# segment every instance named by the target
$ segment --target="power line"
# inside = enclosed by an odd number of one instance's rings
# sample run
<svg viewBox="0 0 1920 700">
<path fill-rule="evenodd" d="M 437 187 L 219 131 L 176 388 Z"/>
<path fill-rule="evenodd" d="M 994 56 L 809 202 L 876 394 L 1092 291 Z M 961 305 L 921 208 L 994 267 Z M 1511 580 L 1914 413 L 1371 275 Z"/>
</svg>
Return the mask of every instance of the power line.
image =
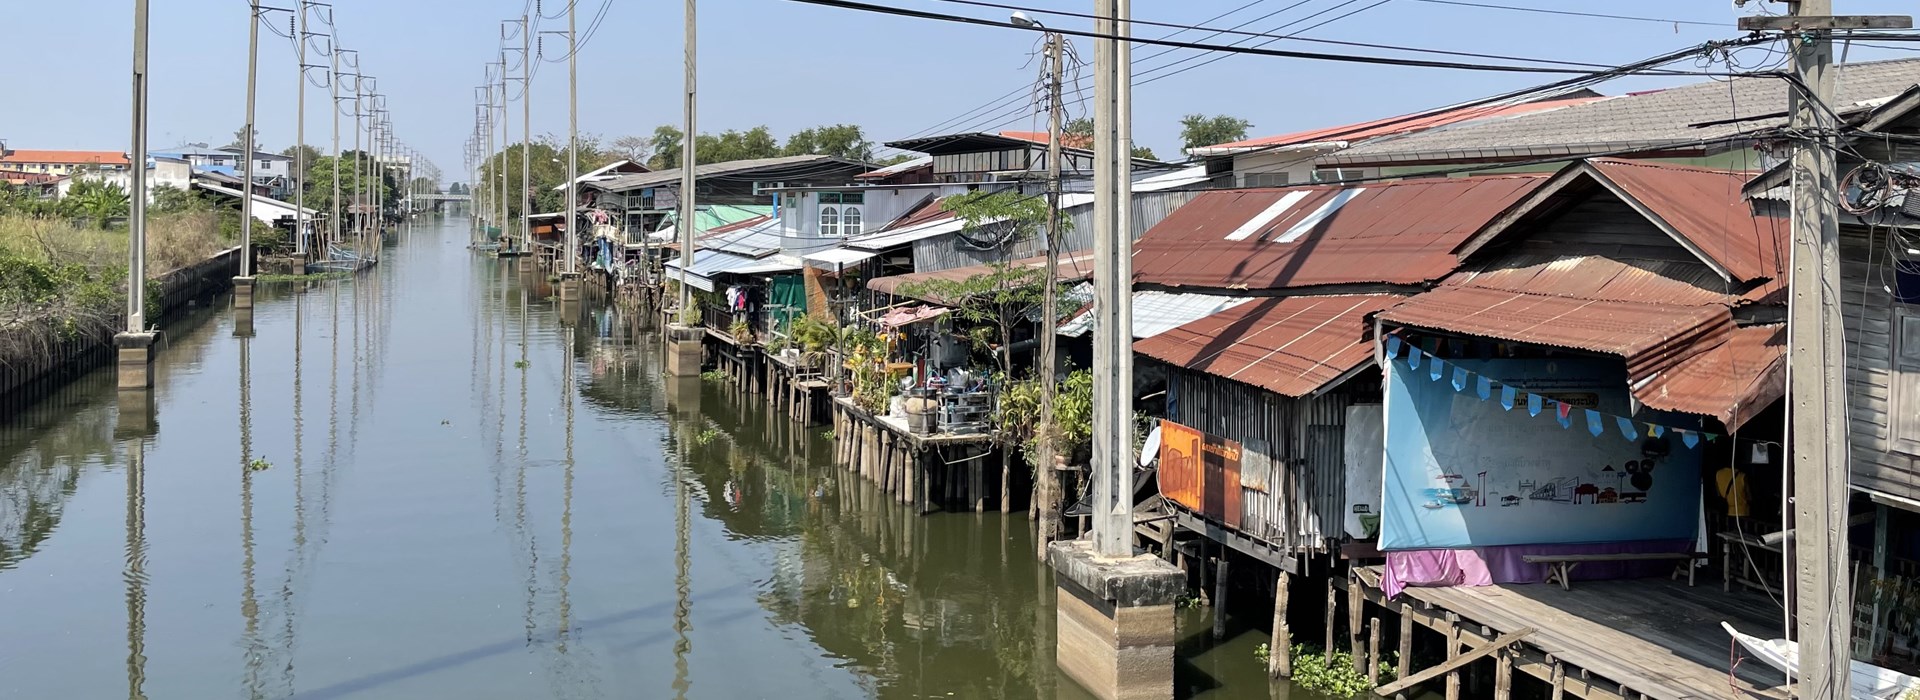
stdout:
<svg viewBox="0 0 1920 700">
<path fill-rule="evenodd" d="M 1493 72 L 1560 74 L 1583 74 L 1587 72 L 1571 68 L 1500 65 L 1296 51 L 1199 43 L 1135 37 L 1123 37 L 1088 31 L 1023 26 L 1011 23 L 940 13 L 887 7 L 849 0 L 788 0 L 794 2 L 835 8 L 929 20 L 1038 32 L 1046 32 L 1086 38 L 1123 40 L 1132 43 L 1219 52 L 1335 62 Z M 1715 74 L 1686 72 L 1662 72 L 1657 75 L 1684 75 L 1707 76 Z"/>
<path fill-rule="evenodd" d="M 1471 2 L 1460 0 L 1415 0 L 1427 3 L 1536 13 L 1583 17 L 1682 25 L 1707 26 L 1725 29 L 1727 25 L 1713 22 L 1592 13 L 1550 9 Z"/>
<path fill-rule="evenodd" d="M 1132 25 L 1177 28 L 1185 31 L 1196 30 L 1258 38 L 1285 39 L 1302 42 L 1476 58 L 1598 68 L 1610 67 L 1605 64 L 1567 61 L 1412 47 L 1307 37 L 1290 34 L 1285 35 L 1229 29 L 1220 29 L 1204 26 L 1134 19 L 1118 20 Z M 1057 10 L 1028 8 L 1023 6 L 978 0 L 936 0 L 941 2 L 1021 11 L 1031 13 L 1091 19 L 1099 19 L 1097 15 Z"/>
</svg>

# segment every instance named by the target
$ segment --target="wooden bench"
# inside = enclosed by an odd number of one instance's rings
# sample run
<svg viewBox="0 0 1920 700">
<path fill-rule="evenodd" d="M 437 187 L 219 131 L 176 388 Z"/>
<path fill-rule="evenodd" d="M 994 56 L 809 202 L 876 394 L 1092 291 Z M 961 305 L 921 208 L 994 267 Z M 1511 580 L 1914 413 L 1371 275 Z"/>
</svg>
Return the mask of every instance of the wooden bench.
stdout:
<svg viewBox="0 0 1920 700">
<path fill-rule="evenodd" d="M 1645 553 L 1542 555 L 1522 555 L 1522 561 L 1532 564 L 1546 564 L 1549 568 L 1545 583 L 1559 583 L 1564 590 L 1570 590 L 1570 575 L 1572 570 L 1582 563 L 1591 562 L 1643 561 L 1656 561 L 1669 560 L 1679 562 L 1674 574 L 1676 579 L 1684 568 L 1690 588 L 1694 583 L 1693 561 L 1708 558 L 1706 553 L 1652 552 Z"/>
</svg>

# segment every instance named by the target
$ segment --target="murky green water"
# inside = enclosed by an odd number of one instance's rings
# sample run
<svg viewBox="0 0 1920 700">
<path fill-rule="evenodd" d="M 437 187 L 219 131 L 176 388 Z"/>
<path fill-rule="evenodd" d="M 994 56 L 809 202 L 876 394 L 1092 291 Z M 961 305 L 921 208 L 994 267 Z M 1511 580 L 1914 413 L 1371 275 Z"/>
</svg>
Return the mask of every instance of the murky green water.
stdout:
<svg viewBox="0 0 1920 700">
<path fill-rule="evenodd" d="M 252 339 L 235 338 L 231 311 L 208 311 L 174 325 L 160 355 L 153 425 L 121 419 L 109 372 L 99 371 L 0 426 L 0 698 L 747 698 L 1084 697 L 1054 672 L 1050 573 L 1035 562 L 1025 519 L 973 514 L 918 516 L 830 465 L 830 446 L 817 431 L 798 431 L 757 400 L 659 377 L 656 346 L 635 320 L 590 303 L 569 322 L 506 264 L 468 253 L 464 221 L 407 231 L 377 269 L 356 279 L 262 289 Z M 1213 646 L 1196 614 L 1182 622 L 1181 696 L 1266 697 L 1271 691 L 1251 654 L 1266 634 L 1252 630 Z"/>
</svg>

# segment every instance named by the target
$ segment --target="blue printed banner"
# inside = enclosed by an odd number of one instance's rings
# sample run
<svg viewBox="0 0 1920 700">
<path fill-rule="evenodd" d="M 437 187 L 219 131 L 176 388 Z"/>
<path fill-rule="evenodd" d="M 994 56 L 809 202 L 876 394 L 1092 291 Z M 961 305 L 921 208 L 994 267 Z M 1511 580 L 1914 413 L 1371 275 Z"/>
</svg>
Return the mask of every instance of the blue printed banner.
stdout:
<svg viewBox="0 0 1920 700">
<path fill-rule="evenodd" d="M 1701 440 L 1698 432 L 1674 428 L 1642 434 L 1621 417 L 1630 413 L 1626 378 L 1618 363 L 1601 360 L 1450 360 L 1455 367 L 1502 384 L 1502 402 L 1496 403 L 1433 383 L 1429 373 L 1394 362 L 1387 373 L 1385 459 L 1380 547 L 1383 551 L 1526 544 L 1581 543 L 1694 538 L 1698 520 L 1701 450 L 1649 449 L 1650 442 L 1676 440 L 1691 446 Z M 1550 406 L 1563 427 L 1570 427 L 1576 409 L 1588 423 L 1588 432 L 1554 429 L 1554 423 L 1533 418 Z M 1524 394 L 1528 413 L 1509 410 Z M 1659 413 L 1645 417 L 1660 422 Z"/>
</svg>

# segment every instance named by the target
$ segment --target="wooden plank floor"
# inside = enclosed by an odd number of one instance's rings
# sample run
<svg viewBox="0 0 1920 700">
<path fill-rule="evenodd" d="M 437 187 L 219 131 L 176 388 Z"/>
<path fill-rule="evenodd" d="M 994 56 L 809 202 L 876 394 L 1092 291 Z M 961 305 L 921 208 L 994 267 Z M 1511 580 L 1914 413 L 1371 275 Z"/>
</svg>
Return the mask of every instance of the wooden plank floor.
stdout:
<svg viewBox="0 0 1920 700">
<path fill-rule="evenodd" d="M 1647 578 L 1605 581 L 1576 581 L 1570 592 L 1556 585 L 1524 584 L 1442 588 L 1408 588 L 1401 594 L 1456 613 L 1464 620 L 1486 625 L 1498 633 L 1534 626 L 1538 631 L 1523 642 L 1567 663 L 1659 700 L 1747 697 L 1787 698 L 1784 675 L 1756 660 L 1744 659 L 1736 670 L 1737 681 L 1730 681 L 1732 642 L 1720 625 L 1723 620 L 1750 634 L 1766 638 L 1777 637 L 1782 624 L 1780 608 L 1763 594 L 1748 592 L 1725 593 L 1710 583 L 1688 588 L 1685 581 Z M 1367 567 L 1360 572 L 1363 583 L 1377 587 L 1380 567 Z"/>
</svg>

